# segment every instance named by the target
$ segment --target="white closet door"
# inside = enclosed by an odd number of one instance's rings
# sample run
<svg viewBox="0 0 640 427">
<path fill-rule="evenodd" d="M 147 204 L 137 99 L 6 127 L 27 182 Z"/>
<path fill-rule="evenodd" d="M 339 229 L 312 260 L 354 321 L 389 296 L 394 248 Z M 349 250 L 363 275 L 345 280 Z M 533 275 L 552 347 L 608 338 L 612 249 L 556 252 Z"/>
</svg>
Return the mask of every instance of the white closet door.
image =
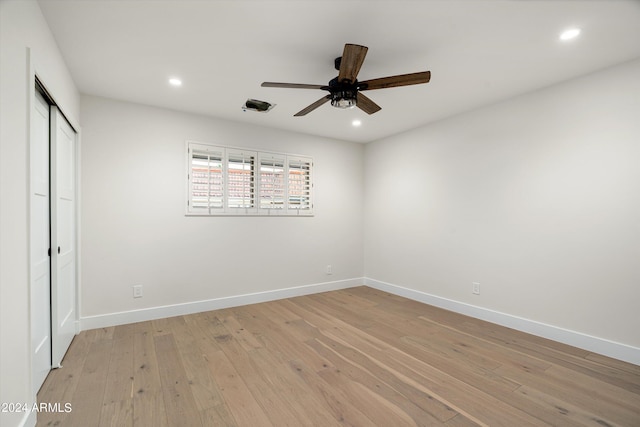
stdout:
<svg viewBox="0 0 640 427">
<path fill-rule="evenodd" d="M 59 366 L 75 334 L 76 327 L 76 207 L 76 158 L 76 134 L 61 113 L 55 106 L 51 106 L 51 147 L 52 157 L 51 161 L 52 177 L 51 193 L 52 199 L 51 209 L 52 239 L 52 261 L 54 266 L 51 284 L 52 320 L 52 364 L 55 368 Z"/>
<path fill-rule="evenodd" d="M 49 105 L 37 90 L 32 115 L 30 156 L 31 162 L 30 166 L 31 174 L 30 200 L 31 224 L 30 239 L 31 255 L 31 280 L 30 285 L 31 319 L 32 379 L 33 390 L 37 392 L 40 388 L 51 368 L 51 345 L 50 280 L 50 230 L 49 165 Z"/>
</svg>

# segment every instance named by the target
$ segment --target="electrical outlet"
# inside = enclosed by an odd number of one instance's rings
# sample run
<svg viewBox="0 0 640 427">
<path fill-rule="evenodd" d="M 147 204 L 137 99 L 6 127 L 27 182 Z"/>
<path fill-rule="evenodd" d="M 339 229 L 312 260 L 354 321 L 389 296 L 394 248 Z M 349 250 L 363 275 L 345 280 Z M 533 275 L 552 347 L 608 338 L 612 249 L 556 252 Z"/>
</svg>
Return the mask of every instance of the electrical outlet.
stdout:
<svg viewBox="0 0 640 427">
<path fill-rule="evenodd" d="M 133 298 L 141 298 L 143 295 L 143 290 L 142 285 L 134 285 L 133 288 Z"/>
<path fill-rule="evenodd" d="M 327 275 L 332 275 L 332 265 L 327 265 L 325 270 Z"/>
<path fill-rule="evenodd" d="M 480 294 L 480 283 L 478 282 L 472 282 L 472 293 L 478 295 Z"/>
</svg>

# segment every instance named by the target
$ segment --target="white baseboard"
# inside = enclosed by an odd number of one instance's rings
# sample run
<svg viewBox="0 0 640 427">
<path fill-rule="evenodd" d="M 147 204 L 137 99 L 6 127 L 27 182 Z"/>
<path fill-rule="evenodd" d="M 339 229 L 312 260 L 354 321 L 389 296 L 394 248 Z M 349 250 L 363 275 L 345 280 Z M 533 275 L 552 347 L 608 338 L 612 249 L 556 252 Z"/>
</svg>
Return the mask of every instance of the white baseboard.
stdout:
<svg viewBox="0 0 640 427">
<path fill-rule="evenodd" d="M 313 284 L 255 293 L 177 304 L 130 311 L 83 317 L 80 318 L 80 330 L 87 330 L 120 325 L 202 312 L 276 300 L 359 286 L 364 285 L 364 278 L 356 278 Z"/>
<path fill-rule="evenodd" d="M 640 348 L 635 347 L 569 330 L 531 320 L 464 303 L 444 298 L 407 288 L 365 277 L 364 282 L 367 286 L 396 295 L 404 297 L 455 312 L 521 331 L 600 354 L 640 366 Z"/>
</svg>

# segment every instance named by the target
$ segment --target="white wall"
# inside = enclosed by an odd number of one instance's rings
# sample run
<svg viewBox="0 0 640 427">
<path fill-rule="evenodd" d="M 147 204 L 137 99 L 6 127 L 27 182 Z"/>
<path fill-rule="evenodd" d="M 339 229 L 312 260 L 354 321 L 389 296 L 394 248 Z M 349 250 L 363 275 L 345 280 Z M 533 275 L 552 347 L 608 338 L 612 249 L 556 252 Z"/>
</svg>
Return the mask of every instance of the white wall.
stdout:
<svg viewBox="0 0 640 427">
<path fill-rule="evenodd" d="M 363 145 L 308 136 L 90 96 L 82 96 L 83 141 L 82 154 L 82 249 L 83 253 L 81 311 L 85 327 L 100 324 L 86 318 L 103 315 L 108 323 L 108 314 L 270 291 L 298 286 L 361 278 L 363 271 L 362 225 L 363 185 Z M 185 140 L 307 155 L 314 157 L 315 217 L 185 217 Z M 144 298 L 132 299 L 133 284 L 144 285 Z M 333 265 L 333 275 L 325 275 L 326 264 Z"/>
<path fill-rule="evenodd" d="M 2 0 L 0 6 L 0 190 L 1 198 L 0 215 L 0 402 L 32 403 L 36 392 L 31 390 L 30 371 L 30 340 L 28 230 L 28 164 L 30 89 L 33 82 L 29 75 L 30 67 L 36 71 L 67 115 L 76 123 L 79 116 L 79 95 L 37 4 L 29 0 L 20 1 Z M 7 427 L 35 422 L 35 418 L 23 413 L 0 413 L 0 424 Z"/>
<path fill-rule="evenodd" d="M 638 306 L 640 293 L 640 60 L 622 65 L 436 123 L 367 145 L 365 152 L 365 275 L 371 279 L 437 297 L 479 307 L 634 347 L 637 354 L 640 343 Z M 481 282 L 481 295 L 471 295 L 473 281 Z"/>
</svg>

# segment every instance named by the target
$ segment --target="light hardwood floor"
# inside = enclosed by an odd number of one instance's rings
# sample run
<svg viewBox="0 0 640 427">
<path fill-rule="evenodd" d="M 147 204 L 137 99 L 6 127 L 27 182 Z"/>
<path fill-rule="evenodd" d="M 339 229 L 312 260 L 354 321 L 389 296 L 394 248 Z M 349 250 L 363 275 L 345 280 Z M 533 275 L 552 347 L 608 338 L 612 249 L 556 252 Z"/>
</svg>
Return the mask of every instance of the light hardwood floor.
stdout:
<svg viewBox="0 0 640 427">
<path fill-rule="evenodd" d="M 71 404 L 71 413 L 40 413 L 38 426 L 309 426 L 511 426 L 640 426 L 640 367 L 364 287 L 356 288 L 210 312 L 82 332 L 74 340 L 60 368 L 51 372 L 38 395 L 39 402 Z"/>
</svg>

